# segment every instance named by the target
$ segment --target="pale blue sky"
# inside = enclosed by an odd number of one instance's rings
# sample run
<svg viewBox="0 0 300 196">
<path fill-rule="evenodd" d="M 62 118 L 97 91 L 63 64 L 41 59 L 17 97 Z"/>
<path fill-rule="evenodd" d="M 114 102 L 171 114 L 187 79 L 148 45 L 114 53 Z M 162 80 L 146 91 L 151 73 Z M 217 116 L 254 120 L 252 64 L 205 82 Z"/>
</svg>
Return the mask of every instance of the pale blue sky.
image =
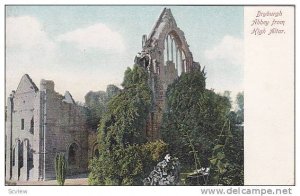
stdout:
<svg viewBox="0 0 300 196">
<path fill-rule="evenodd" d="M 143 34 L 149 34 L 160 13 L 165 6 L 6 6 L 6 27 L 7 59 L 6 63 L 7 73 L 7 92 L 17 88 L 18 82 L 23 74 L 28 73 L 38 86 L 41 78 L 54 80 L 58 92 L 63 93 L 68 89 L 77 101 L 83 101 L 86 93 L 90 90 L 104 90 L 107 84 L 112 83 L 119 85 L 122 81 L 124 72 L 128 66 L 132 66 L 134 57 L 141 49 L 141 39 Z M 171 10 L 179 28 L 183 30 L 195 60 L 206 66 L 207 76 L 207 87 L 220 91 L 229 90 L 235 93 L 243 89 L 243 7 L 235 6 L 167 6 Z"/>
</svg>

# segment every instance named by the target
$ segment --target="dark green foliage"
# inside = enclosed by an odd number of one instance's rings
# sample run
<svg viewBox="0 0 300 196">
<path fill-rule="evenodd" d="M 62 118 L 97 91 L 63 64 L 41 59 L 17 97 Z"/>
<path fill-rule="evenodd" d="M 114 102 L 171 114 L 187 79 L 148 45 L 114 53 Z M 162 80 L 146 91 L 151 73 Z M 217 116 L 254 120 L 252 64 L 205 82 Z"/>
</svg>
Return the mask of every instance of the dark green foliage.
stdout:
<svg viewBox="0 0 300 196">
<path fill-rule="evenodd" d="M 103 117 L 107 109 L 107 105 L 110 99 L 116 95 L 120 93 L 121 90 L 116 86 L 111 84 L 107 86 L 106 92 L 102 91 L 92 92 L 93 91 L 88 92 L 85 96 L 85 100 L 87 119 L 87 123 L 89 127 L 93 129 L 97 129 L 99 123 L 101 118 Z"/>
<path fill-rule="evenodd" d="M 235 113 L 230 112 L 231 105 L 228 92 L 225 93 L 227 96 L 222 96 L 210 90 L 205 89 L 205 71 L 195 70 L 192 72 L 183 74 L 172 84 L 168 87 L 167 96 L 168 111 L 165 113 L 161 130 L 163 139 L 169 146 L 169 151 L 179 158 L 185 172 L 191 172 L 202 167 L 211 167 L 212 171 L 209 182 L 211 184 L 239 185 L 243 184 L 243 162 L 239 160 L 243 159 L 243 139 L 241 133 L 235 125 L 237 122 L 233 120 Z M 211 180 L 214 178 L 219 178 L 216 180 Z M 215 169 L 219 172 L 214 172 Z"/>
<path fill-rule="evenodd" d="M 104 151 L 97 160 L 95 157 L 90 163 L 89 168 L 90 172 L 89 177 L 89 184 L 92 185 L 141 185 L 144 183 L 142 181 L 146 176 L 153 168 L 156 163 L 166 152 L 167 147 L 166 144 L 161 141 L 157 141 L 155 142 L 149 142 L 145 144 L 139 145 L 130 145 L 125 148 L 118 146 L 110 151 Z"/>
<path fill-rule="evenodd" d="M 60 185 L 64 185 L 66 176 L 67 167 L 67 163 L 65 157 L 66 156 L 62 153 L 58 153 L 60 154 L 56 154 L 55 159 L 55 163 L 56 179 L 58 184 Z"/>
<path fill-rule="evenodd" d="M 222 126 L 225 121 L 226 117 L 230 110 L 230 103 L 227 98 L 219 95 L 210 90 L 205 89 L 205 71 L 195 70 L 192 72 L 183 74 L 172 84 L 168 87 L 167 94 L 168 111 L 164 116 L 161 133 L 164 141 L 169 144 L 170 151 L 174 153 L 174 156 L 178 157 L 182 165 L 189 168 L 191 164 L 195 164 L 195 158 L 198 157 L 197 163 L 198 163 L 197 167 L 202 166 L 206 166 L 209 164 L 207 158 L 212 154 L 212 146 Z M 196 156 L 194 152 L 197 152 Z"/>
<path fill-rule="evenodd" d="M 99 141 L 100 145 L 103 149 L 99 150 L 106 150 L 104 149 L 112 150 L 116 146 L 120 146 L 125 147 L 129 145 L 145 143 L 146 139 L 144 132 L 147 118 L 151 106 L 152 94 L 151 90 L 147 84 L 148 76 L 146 72 L 143 68 L 136 66 L 131 70 L 129 67 L 126 71 L 123 84 L 124 88 L 123 91 L 116 96 L 111 99 L 108 104 L 108 109 L 105 116 L 101 121 L 99 129 Z"/>
<path fill-rule="evenodd" d="M 100 157 L 92 160 L 89 167 L 90 171 L 89 180 L 89 184 L 112 185 L 140 185 L 145 175 L 152 169 L 156 162 L 166 150 L 166 145 L 161 140 L 153 143 L 146 143 L 145 128 L 147 119 L 151 105 L 152 97 L 152 92 L 148 85 L 148 77 L 147 73 L 142 67 L 134 66 L 133 69 L 128 68 L 125 73 L 123 84 L 124 89 L 119 94 L 115 96 L 109 101 L 107 111 L 105 115 L 101 120 L 98 130 L 99 151 Z"/>
<path fill-rule="evenodd" d="M 213 149 L 212 157 L 210 159 L 211 165 L 211 173 L 210 184 L 233 185 L 244 185 L 244 161 L 243 132 L 243 128 L 239 126 L 236 126 L 236 121 L 231 120 L 229 119 L 225 124 L 218 137 L 216 144 Z"/>
<path fill-rule="evenodd" d="M 108 100 L 112 98 L 114 96 L 120 93 L 121 91 L 122 90 L 118 87 L 114 85 L 110 84 L 111 85 L 107 85 L 106 92 Z"/>
</svg>

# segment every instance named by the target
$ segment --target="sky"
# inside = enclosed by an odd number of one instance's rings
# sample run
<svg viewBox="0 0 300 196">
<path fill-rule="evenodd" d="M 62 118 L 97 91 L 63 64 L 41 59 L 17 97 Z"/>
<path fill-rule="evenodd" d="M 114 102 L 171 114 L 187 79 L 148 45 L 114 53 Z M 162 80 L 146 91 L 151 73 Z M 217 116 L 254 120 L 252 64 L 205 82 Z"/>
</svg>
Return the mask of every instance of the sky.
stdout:
<svg viewBox="0 0 300 196">
<path fill-rule="evenodd" d="M 164 7 L 165 6 L 30 6 L 6 6 L 6 97 L 12 90 L 16 90 L 21 77 L 27 73 L 39 88 L 40 79 L 53 80 L 55 83 L 55 90 L 61 94 L 68 90 L 76 101 L 84 102 L 84 97 L 87 92 L 91 91 L 105 90 L 108 84 L 114 84 L 119 86 L 122 82 L 124 73 L 127 67 L 132 67 L 135 55 L 141 50 L 142 35 L 149 34 Z M 167 6 L 172 12 L 178 26 L 184 33 L 195 61 L 204 66 L 207 73 L 207 89 L 213 89 L 217 92 L 231 91 L 233 98 L 239 91 L 243 91 L 244 64 L 243 59 L 243 40 L 244 18 L 243 7 L 239 6 Z"/>
</svg>

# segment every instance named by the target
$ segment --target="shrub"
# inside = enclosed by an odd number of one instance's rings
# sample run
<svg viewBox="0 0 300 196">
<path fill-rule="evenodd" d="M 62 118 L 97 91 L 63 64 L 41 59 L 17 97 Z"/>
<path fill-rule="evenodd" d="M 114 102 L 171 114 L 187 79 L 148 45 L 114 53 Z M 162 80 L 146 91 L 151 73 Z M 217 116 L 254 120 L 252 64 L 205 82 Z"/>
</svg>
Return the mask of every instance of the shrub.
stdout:
<svg viewBox="0 0 300 196">
<path fill-rule="evenodd" d="M 102 153 L 98 159 L 94 158 L 94 159 L 90 161 L 89 168 L 90 172 L 88 181 L 90 185 L 143 185 L 143 180 L 146 176 L 153 168 L 158 160 L 167 152 L 167 146 L 164 142 L 160 141 L 151 142 L 145 143 L 147 144 L 137 145 L 137 144 L 128 146 L 125 148 L 120 147 L 116 147 L 109 151 Z"/>
<path fill-rule="evenodd" d="M 55 163 L 56 179 L 58 184 L 60 185 L 64 185 L 65 181 L 67 167 L 67 163 L 65 157 L 66 156 L 62 153 L 58 153 L 60 154 L 56 154 L 55 159 Z"/>
</svg>

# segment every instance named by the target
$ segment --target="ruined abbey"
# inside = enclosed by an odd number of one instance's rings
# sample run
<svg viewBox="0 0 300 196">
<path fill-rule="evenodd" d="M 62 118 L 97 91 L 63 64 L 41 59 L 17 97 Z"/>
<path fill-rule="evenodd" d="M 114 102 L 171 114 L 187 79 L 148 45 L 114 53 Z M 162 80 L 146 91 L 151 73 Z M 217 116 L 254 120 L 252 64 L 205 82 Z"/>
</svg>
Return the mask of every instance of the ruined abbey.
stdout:
<svg viewBox="0 0 300 196">
<path fill-rule="evenodd" d="M 68 175 L 79 173 L 87 172 L 88 160 L 97 155 L 97 141 L 96 132 L 88 128 L 84 106 L 77 105 L 68 90 L 63 96 L 56 92 L 54 86 L 54 82 L 49 80 L 41 80 L 38 88 L 29 75 L 25 74 L 21 79 L 16 91 L 13 91 L 7 99 L 5 144 L 6 148 L 6 180 L 46 180 L 55 178 L 54 159 L 56 153 L 61 152 L 65 153 L 68 163 Z M 165 8 L 160 15 L 152 30 L 148 36 L 143 35 L 142 40 L 142 51 L 138 53 L 135 59 L 135 64 L 142 66 L 148 71 L 149 77 L 149 86 L 151 87 L 154 97 L 153 106 L 149 116 L 146 131 L 147 139 L 152 140 L 160 139 L 160 132 L 159 130 L 163 113 L 166 107 L 165 99 L 167 87 L 183 72 L 188 72 L 200 68 L 200 64 L 194 61 L 190 50 L 182 30 L 178 28 L 170 9 Z"/>
</svg>

